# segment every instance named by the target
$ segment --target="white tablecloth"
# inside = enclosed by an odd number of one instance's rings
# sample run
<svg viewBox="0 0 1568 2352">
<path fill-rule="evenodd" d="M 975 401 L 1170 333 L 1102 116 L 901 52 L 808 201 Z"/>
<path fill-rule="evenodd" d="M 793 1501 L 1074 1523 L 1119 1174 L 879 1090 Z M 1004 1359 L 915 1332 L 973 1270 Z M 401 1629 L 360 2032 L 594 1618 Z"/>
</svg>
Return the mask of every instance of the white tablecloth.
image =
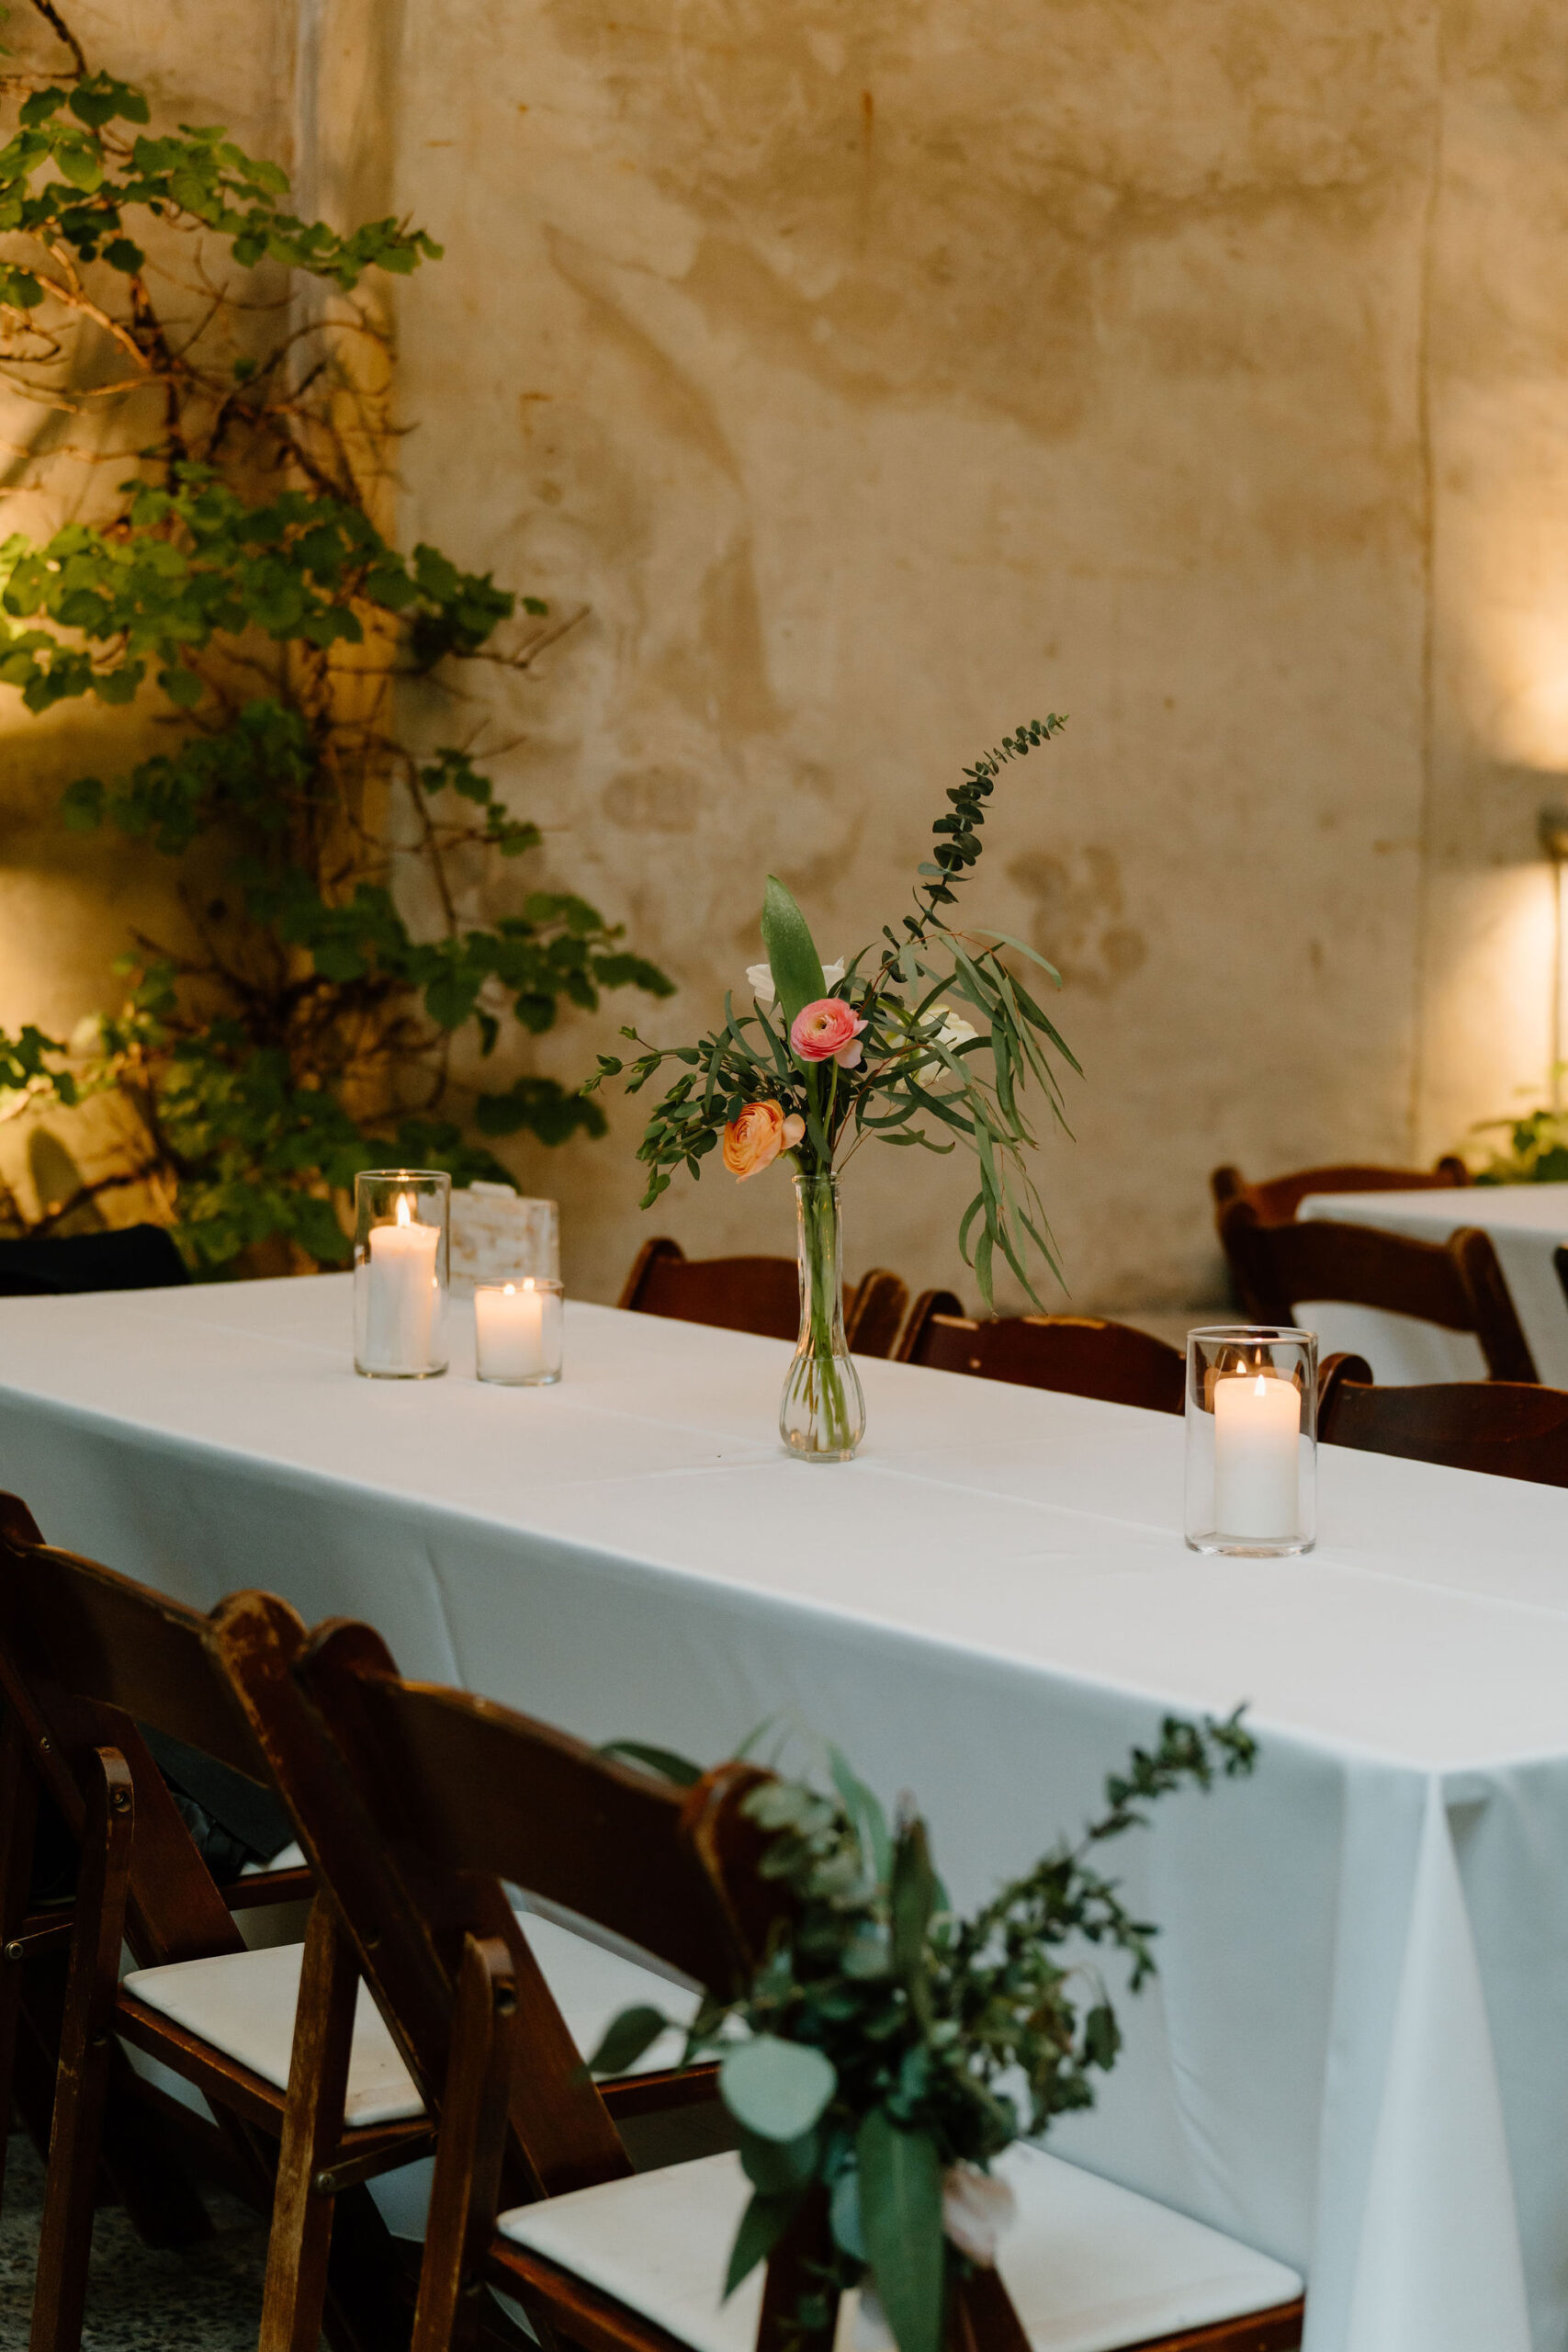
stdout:
<svg viewBox="0 0 1568 2352">
<path fill-rule="evenodd" d="M 1257 1779 L 1168 1803 L 1115 1854 L 1135 1905 L 1164 1926 L 1157 1984 L 1123 2009 L 1129 2045 L 1094 2114 L 1063 2122 L 1052 2145 L 1296 2265 L 1308 2274 L 1311 2352 L 1563 2352 L 1568 2314 L 1568 1495 L 1346 1452 L 1325 1454 L 1321 1549 L 1292 1563 L 1208 1561 L 1181 1545 L 1181 1429 L 1177 1419 L 885 1363 L 863 1365 L 872 1427 L 859 1464 L 816 1469 L 782 1457 L 772 1432 L 786 1351 L 779 1344 L 587 1306 L 569 1310 L 567 1382 L 550 1392 L 478 1387 L 462 1349 L 448 1380 L 416 1385 L 358 1381 L 350 1370 L 348 1283 L 336 1279 L 0 1305 L 0 1481 L 27 1496 L 48 1534 L 204 1605 L 250 1581 L 283 1590 L 310 1619 L 342 1611 L 374 1619 L 408 1670 L 460 1680 L 598 1738 L 637 1735 L 713 1758 L 778 1711 L 842 1744 L 882 1791 L 919 1792 L 956 1899 L 970 1904 L 1096 1804 L 1102 1773 L 1169 1708 L 1224 1710 L 1247 1698 L 1264 1751 Z"/>
<path fill-rule="evenodd" d="M 1299 1206 L 1298 1216 L 1377 1226 L 1426 1240 L 1442 1240 L 1464 1225 L 1483 1227 L 1490 1236 L 1543 1384 L 1568 1390 L 1568 1304 L 1551 1262 L 1556 1246 L 1568 1240 L 1568 1183 L 1309 1195 Z M 1348 1348 L 1367 1357 L 1380 1384 L 1485 1379 L 1485 1362 L 1474 1339 L 1407 1318 L 1336 1304 L 1303 1304 L 1300 1311 L 1303 1325 L 1318 1332 L 1323 1354 Z"/>
</svg>

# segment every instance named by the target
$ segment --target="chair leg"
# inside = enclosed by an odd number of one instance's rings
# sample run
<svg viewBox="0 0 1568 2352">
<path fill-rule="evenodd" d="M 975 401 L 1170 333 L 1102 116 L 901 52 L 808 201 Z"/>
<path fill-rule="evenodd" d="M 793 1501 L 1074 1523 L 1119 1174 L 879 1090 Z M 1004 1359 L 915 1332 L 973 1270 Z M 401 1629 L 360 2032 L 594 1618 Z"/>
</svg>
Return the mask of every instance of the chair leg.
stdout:
<svg viewBox="0 0 1568 2352">
<path fill-rule="evenodd" d="M 1029 2340 L 1001 2278 L 994 2267 L 976 2267 L 957 2281 L 950 2296 L 944 2352 L 1029 2352 Z"/>
<path fill-rule="evenodd" d="M 830 2352 L 836 2335 L 840 2299 L 837 2290 L 823 2287 L 823 2274 L 832 2252 L 827 2196 L 821 2189 L 813 2189 L 769 2259 L 757 2338 L 757 2352 Z M 805 2324 L 801 2309 L 804 2303 L 813 2324 Z"/>
<path fill-rule="evenodd" d="M 30 2338 L 30 2352 L 79 2352 L 103 2116 L 113 2051 L 112 2032 L 132 1844 L 133 1798 L 130 1770 L 118 1749 L 97 1748 L 86 1794 L 75 1919 L 62 2023 Z"/>
<path fill-rule="evenodd" d="M 28 1908 L 37 1805 L 37 1785 L 27 1757 L 24 1736 L 15 1713 L 7 1708 L 0 1732 L 0 2200 L 3 2204 L 7 2140 L 15 2096 L 17 2036 L 20 2018 L 24 1962 L 17 1939 Z"/>
<path fill-rule="evenodd" d="M 512 1956 L 502 1939 L 466 1936 L 459 1971 L 450 2056 L 439 2119 L 439 2134 L 411 2352 L 464 2352 L 478 2340 L 484 2287 L 482 2268 L 498 2207 L 516 2025 L 517 1997 Z"/>
<path fill-rule="evenodd" d="M 317 2352 L 322 2324 L 333 2210 L 333 2198 L 316 2191 L 316 2177 L 329 2163 L 342 2137 L 358 1976 L 353 1955 L 323 1898 L 313 1902 L 306 1936 L 273 2211 L 258 2352 Z"/>
</svg>

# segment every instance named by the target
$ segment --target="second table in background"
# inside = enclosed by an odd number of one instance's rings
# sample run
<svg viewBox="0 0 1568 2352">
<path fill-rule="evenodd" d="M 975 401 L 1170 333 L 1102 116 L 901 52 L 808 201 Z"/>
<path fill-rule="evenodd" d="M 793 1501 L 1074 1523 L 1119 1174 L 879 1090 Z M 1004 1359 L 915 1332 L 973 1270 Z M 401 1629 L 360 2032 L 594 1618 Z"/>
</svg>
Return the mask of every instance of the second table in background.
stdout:
<svg viewBox="0 0 1568 2352">
<path fill-rule="evenodd" d="M 1463 1226 L 1479 1227 L 1491 1237 L 1542 1383 L 1568 1390 L 1568 1305 L 1553 1265 L 1553 1250 L 1568 1238 L 1568 1183 L 1308 1195 L 1300 1204 L 1299 1217 L 1380 1227 L 1423 1240 L 1440 1241 Z M 1392 1384 L 1485 1379 L 1486 1368 L 1478 1342 L 1469 1334 L 1449 1333 L 1406 1317 L 1353 1306 L 1303 1302 L 1300 1319 L 1319 1335 L 1321 1355 L 1346 1349 L 1367 1356 L 1377 1382 Z"/>
</svg>

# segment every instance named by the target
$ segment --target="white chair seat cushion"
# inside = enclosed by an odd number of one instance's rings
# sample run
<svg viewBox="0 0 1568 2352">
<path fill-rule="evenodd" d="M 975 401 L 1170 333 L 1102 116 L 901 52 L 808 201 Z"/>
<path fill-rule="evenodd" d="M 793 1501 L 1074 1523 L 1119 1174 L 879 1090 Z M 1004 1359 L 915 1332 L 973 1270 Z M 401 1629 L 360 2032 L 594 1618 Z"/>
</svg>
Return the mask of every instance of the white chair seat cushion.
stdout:
<svg viewBox="0 0 1568 2352">
<path fill-rule="evenodd" d="M 1289 2303 L 1303 2291 L 1296 2273 L 1193 2221 L 1032 2147 L 1018 2146 L 997 2165 L 1017 2196 L 1018 2218 L 1003 2237 L 998 2267 L 1035 2352 L 1106 2352 Z M 752 2352 L 763 2289 L 760 2269 L 724 2304 L 719 2299 L 730 2247 L 750 2191 L 737 2157 L 723 2154 L 513 2210 L 500 2219 L 500 2231 L 647 2317 L 699 2352 Z M 857 2298 L 851 2296 L 840 2316 L 839 2344 L 852 2343 Z"/>
<path fill-rule="evenodd" d="M 278 2088 L 287 2089 L 303 1947 L 297 1944 L 222 1955 L 133 1972 L 123 1979 L 126 1991 Z M 629 1960 L 533 1913 L 520 1921 L 574 2041 L 584 2055 L 592 2054 L 606 2026 L 625 2007 L 648 2004 L 682 2019 L 694 2012 L 696 1996 Z M 374 2000 L 362 1983 L 355 2013 L 345 2109 L 346 2125 L 358 2129 L 411 2119 L 423 2113 L 423 2102 Z M 644 2054 L 637 2072 L 677 2063 L 682 2041 L 671 2031 Z"/>
</svg>

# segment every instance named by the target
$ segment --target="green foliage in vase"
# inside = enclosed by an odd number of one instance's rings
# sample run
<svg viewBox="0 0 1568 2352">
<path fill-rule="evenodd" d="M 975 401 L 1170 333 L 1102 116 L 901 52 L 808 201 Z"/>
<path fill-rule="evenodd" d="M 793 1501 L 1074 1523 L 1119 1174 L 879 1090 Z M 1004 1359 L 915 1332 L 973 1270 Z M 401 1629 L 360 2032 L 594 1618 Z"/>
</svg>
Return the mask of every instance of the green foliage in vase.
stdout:
<svg viewBox="0 0 1568 2352">
<path fill-rule="evenodd" d="M 1174 1792 L 1253 1772 L 1258 1747 L 1236 1713 L 1224 1721 L 1165 1718 L 1158 1741 L 1105 1781 L 1105 1809 L 1075 1844 L 1063 1840 L 967 1918 L 954 1914 L 934 1869 L 924 1821 L 908 1810 L 890 1826 L 875 1796 L 829 1748 L 831 1788 L 770 1777 L 742 1804 L 768 1838 L 761 1867 L 789 1896 L 756 1979 L 739 2000 L 705 2003 L 688 2031 L 684 2063 L 719 2057 L 721 2094 L 739 2127 L 741 2159 L 753 2193 L 731 2255 L 728 2291 L 773 2250 L 811 2191 L 827 2192 L 833 2244 L 831 2286 L 874 2285 L 901 2352 L 941 2352 L 947 2287 L 966 2256 L 952 2235 L 953 2196 L 974 2207 L 976 2180 L 1016 2139 L 1042 2135 L 1054 2116 L 1093 2105 L 1094 2077 L 1113 2066 L 1122 2042 L 1114 2008 L 1088 1951 L 1121 1953 L 1134 1994 L 1154 1974 L 1154 1924 L 1135 1917 L 1093 1860 L 1099 1849 L 1147 1821 L 1146 1805 Z M 590 2064 L 601 2075 L 625 2072 L 669 2023 L 651 2007 L 626 2012 L 613 2023 Z M 662 1751 L 618 1742 L 613 1751 L 685 1784 L 700 1779 L 699 1768 Z M 818 2335 L 826 2311 L 799 2313 L 803 2335 Z"/>
<path fill-rule="evenodd" d="M 1007 956 L 1024 959 L 1059 989 L 1060 976 L 1032 946 L 987 926 L 959 929 L 946 914 L 980 856 L 987 806 L 1002 766 L 1043 744 L 1066 724 L 1056 714 L 1022 726 L 966 770 L 934 825 L 931 858 L 919 866 L 913 910 L 829 983 L 807 920 L 784 885 L 770 876 L 761 925 L 768 967 L 754 968 L 751 1011 L 739 1012 L 727 993 L 724 1023 L 695 1045 L 659 1049 L 628 1027 L 622 1034 L 644 1050 L 630 1061 L 601 1055 L 597 1082 L 621 1074 L 636 1093 L 672 1060 L 682 1067 L 649 1121 L 638 1152 L 650 1171 L 643 1206 L 651 1205 L 682 1166 L 694 1177 L 722 1141 L 728 1164 L 743 1179 L 783 1153 L 807 1176 L 837 1170 L 865 1140 L 949 1154 L 961 1145 L 975 1156 L 978 1187 L 960 1223 L 959 1246 L 989 1306 L 998 1252 L 1037 1305 L 1032 1265 L 1061 1272 L 1027 1157 L 1036 1141 L 1024 1098 L 1032 1079 L 1054 1121 L 1066 1126 L 1053 1055 L 1077 1072 L 1077 1059 Z"/>
<path fill-rule="evenodd" d="M 23 478 L 37 488 L 61 465 L 115 467 L 118 488 L 44 539 L 14 534 L 0 546 L 0 681 L 34 714 L 82 701 L 161 719 L 167 740 L 147 756 L 71 781 L 59 808 L 64 826 L 145 843 L 179 865 L 188 925 L 178 940 L 131 939 L 120 1006 L 80 1024 L 70 1046 L 31 1026 L 0 1040 L 0 1114 L 112 1096 L 124 1142 L 120 1164 L 47 1210 L 35 1230 L 67 1223 L 107 1189 L 143 1187 L 198 1271 L 229 1271 L 283 1241 L 320 1263 L 348 1256 L 338 1199 L 357 1168 L 394 1160 L 504 1177 L 488 1141 L 526 1131 L 547 1145 L 604 1131 L 599 1105 L 544 1076 L 488 1089 L 455 1080 L 453 1045 L 466 1036 L 484 1059 L 504 1035 L 545 1033 L 566 1006 L 592 1012 L 607 989 L 669 994 L 671 984 L 592 905 L 569 890 L 517 888 L 510 913 L 483 928 L 457 912 L 485 861 L 523 861 L 541 848 L 540 830 L 502 801 L 470 740 L 419 755 L 396 735 L 399 680 L 419 677 L 427 707 L 468 662 L 525 671 L 570 625 L 425 543 L 403 553 L 378 527 L 389 434 L 385 329 L 361 289 L 375 272 L 407 276 L 441 252 L 425 231 L 389 218 L 342 232 L 289 210 L 288 175 L 210 127 L 154 130 L 146 93 L 90 64 L 55 6 L 32 1 L 69 54 L 69 71 L 7 77 L 15 120 L 0 156 L 0 382 L 39 407 L 42 427 Z M 435 913 L 411 922 L 398 857 Z M 85 428 L 80 445 L 62 443 L 61 417 Z"/>
</svg>

